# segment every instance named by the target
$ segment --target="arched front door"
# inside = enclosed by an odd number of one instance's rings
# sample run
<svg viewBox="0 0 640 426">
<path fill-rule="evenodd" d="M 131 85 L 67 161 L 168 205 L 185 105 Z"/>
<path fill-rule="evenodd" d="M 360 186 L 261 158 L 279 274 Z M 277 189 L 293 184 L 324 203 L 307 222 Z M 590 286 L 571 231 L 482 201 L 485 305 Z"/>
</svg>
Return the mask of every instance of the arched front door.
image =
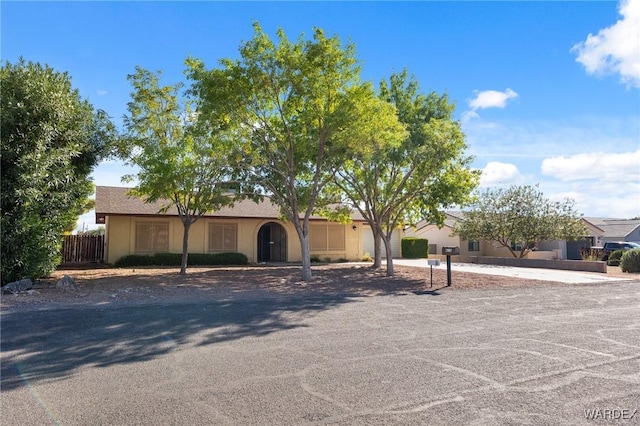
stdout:
<svg viewBox="0 0 640 426">
<path fill-rule="evenodd" d="M 258 235 L 258 262 L 287 262 L 287 242 L 286 233 L 284 227 L 277 223 L 273 222 L 265 223 L 259 230 Z"/>
</svg>

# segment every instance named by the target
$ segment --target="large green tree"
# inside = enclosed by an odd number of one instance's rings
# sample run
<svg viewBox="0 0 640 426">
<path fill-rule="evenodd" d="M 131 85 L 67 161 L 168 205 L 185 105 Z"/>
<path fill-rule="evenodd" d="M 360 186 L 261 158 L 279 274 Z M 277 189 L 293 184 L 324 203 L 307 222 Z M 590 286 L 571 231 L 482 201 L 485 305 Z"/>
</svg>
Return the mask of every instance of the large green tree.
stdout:
<svg viewBox="0 0 640 426">
<path fill-rule="evenodd" d="M 98 111 L 73 88 L 70 76 L 43 65 L 20 59 L 16 64 L 4 63 L 0 72 L 2 88 L 0 109 L 1 135 L 1 190 L 0 194 L 2 215 L 0 224 L 2 257 L 2 283 L 26 277 L 35 278 L 49 274 L 59 263 L 63 232 L 76 221 L 93 189 L 90 174 L 94 166 L 108 154 L 115 132 L 112 124 L 104 112 Z"/>
<path fill-rule="evenodd" d="M 393 123 L 392 119 L 380 113 L 375 114 L 377 122 L 369 124 L 370 133 L 362 132 L 353 136 L 353 145 L 365 144 L 371 149 L 353 151 L 351 157 L 335 172 L 335 185 L 341 190 L 368 221 L 373 232 L 375 244 L 374 267 L 381 267 L 381 240 L 385 247 L 387 260 L 387 275 L 392 276 L 394 272 L 390 241 L 393 232 L 403 225 L 413 224 L 422 219 L 438 222 L 444 221 L 442 210 L 455 204 L 461 204 L 467 201 L 471 192 L 477 185 L 478 173 L 470 169 L 471 158 L 465 155 L 466 145 L 459 123 L 451 119 L 454 107 L 445 95 L 441 96 L 433 92 L 426 95 L 422 94 L 415 79 L 409 78 L 406 71 L 391 75 L 390 80 L 381 82 L 379 97 L 381 101 L 393 106 L 398 120 L 407 131 L 402 133 L 394 127 L 386 127 L 386 132 L 375 127 Z M 381 140 L 372 144 L 371 140 Z"/>
<path fill-rule="evenodd" d="M 183 227 L 182 261 L 180 273 L 185 275 L 188 261 L 188 243 L 190 226 L 206 213 L 231 205 L 242 196 L 237 193 L 231 196 L 229 189 L 234 172 L 229 154 L 231 149 L 230 140 L 219 128 L 202 121 L 199 112 L 193 108 L 193 100 L 183 92 L 184 84 L 160 86 L 160 72 L 154 73 L 138 67 L 135 73 L 127 76 L 133 87 L 132 100 L 128 105 L 129 114 L 125 118 L 126 135 L 121 146 L 121 154 L 128 164 L 137 166 L 138 186 L 131 192 L 149 202 L 164 201 L 163 213 L 172 207 L 176 208 Z"/>
<path fill-rule="evenodd" d="M 253 38 L 240 46 L 240 59 L 222 59 L 220 68 L 206 71 L 201 61 L 191 59 L 192 78 L 199 82 L 197 90 L 210 119 L 217 122 L 227 122 L 235 133 L 243 160 L 247 180 L 260 186 L 279 205 L 283 217 L 294 225 L 300 242 L 302 257 L 302 279 L 308 281 L 311 277 L 309 242 L 309 221 L 312 214 L 322 209 L 333 200 L 321 197 L 324 187 L 331 181 L 333 168 L 345 158 L 346 148 L 336 136 L 350 125 L 350 117 L 344 115 L 352 92 L 359 87 L 359 70 L 352 45 L 342 45 L 338 37 L 327 37 L 320 28 L 314 30 L 312 39 L 306 39 L 302 36 L 295 42 L 290 41 L 281 29 L 277 33 L 277 40 L 273 41 L 256 22 Z"/>
<path fill-rule="evenodd" d="M 505 188 L 487 189 L 479 194 L 474 202 L 469 205 L 470 209 L 464 212 L 464 219 L 457 224 L 454 230 L 461 238 L 468 240 L 484 240 L 493 242 L 497 247 L 506 247 L 515 258 L 522 258 L 540 242 L 552 240 L 574 240 L 583 237 L 586 233 L 584 222 L 575 209 L 573 200 L 568 199 L 562 202 L 548 200 L 537 186 L 519 186 L 515 185 Z"/>
</svg>

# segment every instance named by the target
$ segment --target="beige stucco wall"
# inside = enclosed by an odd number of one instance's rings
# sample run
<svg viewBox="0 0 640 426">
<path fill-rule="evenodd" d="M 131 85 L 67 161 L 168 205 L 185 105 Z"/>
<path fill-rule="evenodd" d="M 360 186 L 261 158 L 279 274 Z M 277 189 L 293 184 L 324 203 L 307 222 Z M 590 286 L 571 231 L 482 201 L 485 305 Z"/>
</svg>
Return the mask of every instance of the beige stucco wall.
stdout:
<svg viewBox="0 0 640 426">
<path fill-rule="evenodd" d="M 460 247 L 460 256 L 473 256 L 504 257 L 509 258 L 514 257 L 506 247 L 497 246 L 492 242 L 480 240 L 479 245 L 480 251 L 469 251 L 469 245 L 467 240 L 462 240 L 457 236 L 452 236 L 452 229 L 446 225 L 439 229 L 436 225 L 428 225 L 418 230 L 410 228 L 405 231 L 406 236 L 428 239 L 429 244 L 437 244 L 437 254 L 442 254 L 442 246 L 456 246 Z M 531 252 L 527 257 L 534 259 L 566 259 L 566 241 L 550 241 L 539 244 L 539 252 Z"/>
<path fill-rule="evenodd" d="M 481 240 L 479 245 L 480 251 L 469 252 L 469 245 L 467 240 L 461 240 L 459 236 L 455 235 L 452 235 L 452 230 L 450 227 L 446 226 L 439 228 L 435 225 L 428 225 L 418 230 L 416 230 L 411 228 L 406 230 L 406 235 L 411 237 L 424 238 L 428 240 L 429 245 L 436 244 L 436 254 L 442 254 L 442 246 L 456 246 L 460 248 L 460 255 L 468 255 L 477 256 L 484 255 L 484 249 L 489 244 Z"/>
<path fill-rule="evenodd" d="M 490 257 L 514 257 L 511 253 L 508 248 L 500 246 L 496 246 L 493 242 L 485 242 L 483 251 L 482 255 Z"/>
<path fill-rule="evenodd" d="M 218 223 L 236 223 L 238 232 L 237 251 L 246 255 L 250 262 L 257 262 L 258 240 L 258 232 L 263 225 L 270 222 L 278 223 L 284 227 L 287 237 L 287 261 L 292 262 L 301 262 L 301 253 L 299 240 L 293 224 L 271 219 L 223 219 L 203 218 L 192 224 L 189 233 L 189 253 L 206 253 L 209 241 L 208 224 L 213 222 Z M 146 217 L 124 216 L 108 216 L 106 220 L 106 263 L 113 263 L 121 257 L 131 254 L 135 254 L 135 228 L 137 222 L 169 222 L 169 251 L 173 253 L 182 253 L 183 224 L 178 217 Z M 356 261 L 362 259 L 362 227 L 360 223 L 355 223 L 357 229 L 353 229 L 354 224 L 345 224 L 345 250 L 331 251 L 311 252 L 312 255 L 316 255 L 323 259 L 328 257 L 332 260 L 346 259 L 352 261 Z"/>
<path fill-rule="evenodd" d="M 525 257 L 531 259 L 545 259 L 549 260 L 554 259 L 565 259 L 566 256 L 563 257 L 563 253 L 561 249 L 546 248 L 548 249 L 529 252 Z M 483 256 L 513 258 L 513 254 L 505 247 L 497 247 L 493 244 L 489 242 L 484 242 Z"/>
</svg>

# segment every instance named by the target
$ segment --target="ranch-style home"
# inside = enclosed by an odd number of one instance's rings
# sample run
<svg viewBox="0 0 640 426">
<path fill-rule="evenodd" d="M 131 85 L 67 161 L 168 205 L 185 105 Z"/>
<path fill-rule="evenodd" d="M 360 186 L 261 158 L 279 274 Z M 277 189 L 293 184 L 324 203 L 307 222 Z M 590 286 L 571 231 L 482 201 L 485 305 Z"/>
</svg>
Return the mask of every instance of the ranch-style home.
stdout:
<svg viewBox="0 0 640 426">
<path fill-rule="evenodd" d="M 472 241 L 462 240 L 459 236 L 452 234 L 456 223 L 464 218 L 464 214 L 460 212 L 445 212 L 446 218 L 443 226 L 439 228 L 436 224 L 425 221 L 420 222 L 413 228 L 409 228 L 405 230 L 404 236 L 411 237 L 426 238 L 429 243 L 429 255 L 439 255 L 443 246 L 456 246 L 460 248 L 460 256 L 503 257 L 513 257 L 506 247 L 497 247 L 489 241 Z M 576 241 L 557 240 L 553 241 L 545 241 L 538 244 L 536 251 L 529 252 L 526 257 L 530 259 L 566 259 L 577 260 L 581 259 L 581 249 L 596 245 L 602 240 L 604 233 L 602 229 L 590 222 L 583 219 L 588 234 L 583 239 Z M 516 242 L 512 248 L 520 250 Z"/>
<path fill-rule="evenodd" d="M 598 241 L 594 244 L 599 246 L 607 242 L 614 242 L 623 241 L 640 243 L 640 220 L 636 219 L 594 218 L 596 217 L 589 217 L 584 219 L 594 226 L 603 230 L 604 234 L 600 241 Z"/>
<path fill-rule="evenodd" d="M 259 203 L 244 199 L 231 207 L 207 214 L 192 225 L 189 234 L 189 253 L 238 252 L 245 254 L 251 263 L 268 262 L 301 262 L 301 251 L 297 234 L 292 223 L 280 220 L 279 207 L 267 197 Z M 111 263 L 128 254 L 151 254 L 163 252 L 182 253 L 183 225 L 174 206 L 164 213 L 158 213 L 166 203 L 146 203 L 139 198 L 128 194 L 131 188 L 97 186 L 95 207 L 96 213 L 96 223 L 105 225 L 105 262 Z M 353 212 L 351 223 L 345 224 L 330 222 L 319 216 L 312 217 L 310 225 L 310 254 L 322 260 L 337 260 L 361 261 L 365 254 L 373 255 L 374 243 L 370 227 L 358 212 Z M 440 228 L 435 224 L 423 221 L 412 227 L 396 230 L 392 235 L 392 257 L 401 257 L 401 238 L 406 237 L 428 238 L 430 256 L 440 255 L 443 246 L 459 246 L 461 257 L 513 257 L 506 248 L 494 246 L 491 242 L 462 240 L 452 232 L 456 222 L 463 219 L 463 212 L 447 212 L 444 226 Z M 585 223 L 588 233 L 582 241 L 551 241 L 539 243 L 536 251 L 528 253 L 527 258 L 542 259 L 580 259 L 580 248 L 601 244 L 606 233 L 589 218 Z"/>
<path fill-rule="evenodd" d="M 293 224 L 279 219 L 279 208 L 266 196 L 263 202 L 258 203 L 247 200 L 240 201 L 233 206 L 206 214 L 192 225 L 189 232 L 189 253 L 239 252 L 246 255 L 250 262 L 301 262 L 301 251 L 298 237 Z M 129 194 L 130 188 L 97 186 L 95 199 L 96 223 L 105 225 L 105 262 L 111 263 L 128 254 L 152 254 L 162 252 L 182 253 L 183 225 L 174 206 L 165 213 L 158 213 L 166 203 L 149 203 Z M 369 241 L 371 232 L 362 217 L 357 212 L 352 215 L 352 222 L 347 224 L 330 222 L 321 217 L 312 217 L 310 224 L 310 254 L 321 259 L 360 261 L 365 253 L 363 249 Z"/>
<path fill-rule="evenodd" d="M 408 237 L 426 238 L 429 242 L 429 255 L 440 255 L 443 246 L 453 246 L 460 247 L 460 256 L 503 257 L 512 257 L 511 253 L 504 247 L 497 247 L 488 241 L 473 241 L 461 240 L 459 236 L 453 234 L 453 230 L 457 221 L 464 220 L 464 214 L 460 212 L 445 212 L 446 218 L 443 227 L 439 228 L 436 224 L 424 221 L 419 223 L 413 228 L 406 229 L 404 235 Z M 562 240 L 552 241 L 544 241 L 538 244 L 535 251 L 529 252 L 526 257 L 530 259 L 565 259 L 580 260 L 580 252 L 583 247 L 590 247 L 597 244 L 602 238 L 604 231 L 588 221 L 584 220 L 588 235 L 584 239 L 577 241 L 566 241 Z M 516 242 L 513 249 L 520 250 Z"/>
</svg>

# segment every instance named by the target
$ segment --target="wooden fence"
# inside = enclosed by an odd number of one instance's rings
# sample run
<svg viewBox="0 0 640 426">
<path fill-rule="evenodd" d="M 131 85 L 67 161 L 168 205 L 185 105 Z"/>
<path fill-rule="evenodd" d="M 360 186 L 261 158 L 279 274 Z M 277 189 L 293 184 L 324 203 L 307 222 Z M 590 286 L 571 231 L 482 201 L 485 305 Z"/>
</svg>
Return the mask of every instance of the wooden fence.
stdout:
<svg viewBox="0 0 640 426">
<path fill-rule="evenodd" d="M 104 256 L 105 252 L 104 247 L 104 235 L 68 235 L 64 237 L 62 252 L 62 263 L 77 263 L 104 262 Z"/>
</svg>

